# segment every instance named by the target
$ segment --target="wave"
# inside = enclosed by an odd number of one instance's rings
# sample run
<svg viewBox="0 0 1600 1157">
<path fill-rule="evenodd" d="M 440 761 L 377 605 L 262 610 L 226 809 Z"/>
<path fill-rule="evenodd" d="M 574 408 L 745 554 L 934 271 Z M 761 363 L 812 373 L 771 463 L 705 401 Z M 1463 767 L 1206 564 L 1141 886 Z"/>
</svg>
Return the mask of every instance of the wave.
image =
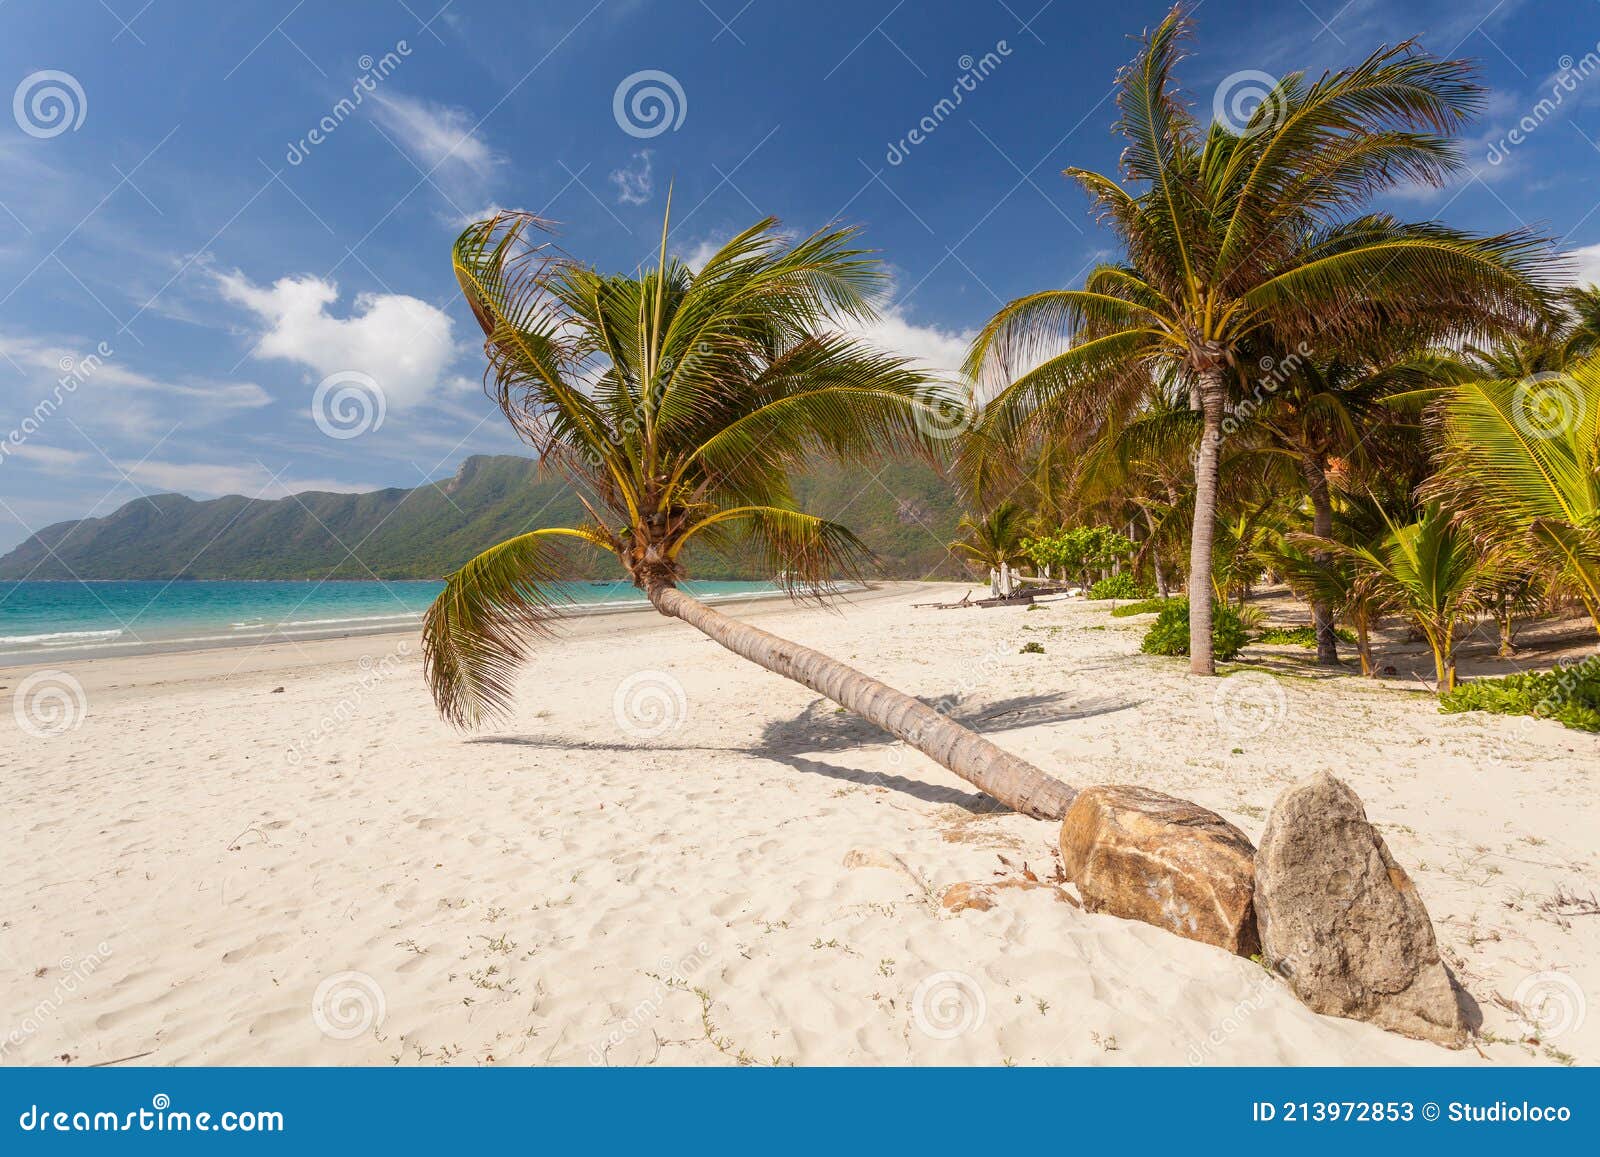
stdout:
<svg viewBox="0 0 1600 1157">
<path fill-rule="evenodd" d="M 297 620 L 289 620 L 275 623 L 260 619 L 253 621 L 231 623 L 232 630 L 275 630 L 288 627 L 327 626 L 356 623 L 403 621 L 412 621 L 418 619 L 423 612 L 419 610 L 398 614 L 365 615 Z"/>
<path fill-rule="evenodd" d="M 70 645 L 81 642 L 115 639 L 125 632 L 121 629 L 107 629 L 109 630 L 51 632 L 28 635 L 0 636 L 0 645 L 24 644 L 55 645 Z"/>
</svg>

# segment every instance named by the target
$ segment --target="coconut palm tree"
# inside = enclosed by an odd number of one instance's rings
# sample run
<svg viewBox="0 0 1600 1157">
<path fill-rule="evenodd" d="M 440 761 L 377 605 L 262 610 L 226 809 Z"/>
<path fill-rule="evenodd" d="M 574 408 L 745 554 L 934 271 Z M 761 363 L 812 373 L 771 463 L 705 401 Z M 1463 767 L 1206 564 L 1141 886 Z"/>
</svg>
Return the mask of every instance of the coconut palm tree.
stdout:
<svg viewBox="0 0 1600 1157">
<path fill-rule="evenodd" d="M 984 408 L 962 462 L 977 477 L 1020 444 L 1100 424 L 1137 406 L 1152 379 L 1172 378 L 1201 419 L 1195 467 L 1196 499 L 1190 543 L 1191 671 L 1212 675 L 1210 566 L 1224 422 L 1244 380 L 1242 357 L 1250 341 L 1266 331 L 1289 348 L 1334 349 L 1375 339 L 1398 326 L 1409 337 L 1530 325 L 1543 311 L 1542 244 L 1528 231 L 1481 238 L 1434 224 L 1412 224 L 1362 209 L 1373 196 L 1407 183 L 1444 184 L 1462 165 L 1455 134 L 1482 105 L 1483 93 L 1466 62 L 1433 58 L 1409 42 L 1377 51 L 1358 65 L 1309 82 L 1299 72 L 1281 78 L 1244 123 L 1201 125 L 1172 79 L 1190 23 L 1180 6 L 1149 34 L 1117 83 L 1122 179 L 1069 168 L 1125 248 L 1125 260 L 1093 269 L 1082 288 L 1039 292 L 1008 304 L 980 331 L 965 366 L 982 387 L 999 391 Z"/>
<path fill-rule="evenodd" d="M 1336 554 L 1321 545 L 1330 535 L 1350 547 L 1383 541 L 1394 523 L 1414 520 L 1416 511 L 1409 504 L 1410 490 L 1402 486 L 1400 493 L 1406 514 L 1397 520 L 1372 493 L 1357 494 L 1335 491 L 1329 534 L 1294 532 L 1284 535 L 1280 543 L 1263 552 L 1261 558 L 1294 592 L 1311 604 L 1327 606 L 1355 632 L 1362 675 L 1372 678 L 1376 673 L 1370 631 L 1384 615 L 1394 610 L 1393 589 L 1378 582 L 1371 568 L 1358 566 L 1350 556 Z"/>
<path fill-rule="evenodd" d="M 1486 554 L 1452 512 L 1439 503 L 1430 503 L 1408 524 L 1389 522 L 1385 537 L 1369 545 L 1351 545 L 1330 540 L 1315 540 L 1322 548 L 1351 561 L 1381 599 L 1407 616 L 1431 646 L 1436 671 L 1436 689 L 1441 695 L 1454 689 L 1456 680 L 1456 643 L 1459 630 L 1480 612 L 1503 575 L 1503 560 Z"/>
<path fill-rule="evenodd" d="M 852 229 L 826 229 L 788 245 L 769 218 L 731 239 L 696 272 L 667 254 L 665 221 L 658 268 L 635 276 L 602 274 L 533 241 L 541 222 L 522 214 L 502 214 L 466 229 L 453 248 L 456 278 L 486 336 L 486 384 L 515 429 L 550 467 L 571 480 L 590 516 L 582 525 L 535 529 L 490 547 L 453 574 L 423 620 L 425 670 L 438 709 L 456 726 L 473 726 L 510 709 L 516 667 L 553 625 L 563 543 L 613 554 L 658 612 L 690 624 L 727 649 L 857 712 L 1021 813 L 1059 819 L 1075 791 L 913 698 L 822 654 L 726 616 L 685 593 L 686 547 L 752 543 L 794 595 L 826 596 L 834 579 L 859 575 L 867 549 L 846 527 L 796 508 L 790 479 L 816 453 L 860 459 L 914 447 L 929 450 L 951 419 L 944 394 L 899 360 L 840 335 L 835 323 L 866 321 L 885 282 L 878 263 L 853 245 Z"/>
<path fill-rule="evenodd" d="M 1434 391 L 1437 402 L 1432 412 L 1440 442 L 1440 470 L 1423 489 L 1456 505 L 1485 542 L 1502 544 L 1531 568 L 1581 599 L 1600 634 L 1600 354 L 1575 362 L 1567 372 L 1520 380 L 1468 380 Z"/>
<path fill-rule="evenodd" d="M 1004 500 L 983 516 L 964 514 L 957 525 L 966 537 L 949 545 L 949 549 L 965 556 L 970 564 L 982 570 L 999 570 L 1004 566 L 1014 566 L 1027 560 L 1021 544 L 1028 533 L 1031 515 L 1019 502 Z"/>
<path fill-rule="evenodd" d="M 1293 457 L 1312 511 L 1312 534 L 1324 538 L 1334 536 L 1335 498 L 1329 475 L 1331 462 L 1381 456 L 1389 441 L 1374 436 L 1381 425 L 1398 423 L 1401 415 L 1385 401 L 1406 392 L 1434 384 L 1446 363 L 1436 355 L 1405 353 L 1395 357 L 1374 349 L 1365 355 L 1353 350 L 1327 356 L 1305 356 L 1296 351 L 1265 353 L 1260 364 L 1271 367 L 1271 375 L 1262 379 L 1270 388 L 1258 388 L 1253 396 L 1235 408 L 1235 421 L 1247 411 L 1249 424 L 1264 435 L 1269 444 Z M 1334 623 L 1336 607 L 1318 597 L 1316 583 L 1305 588 L 1310 594 L 1319 665 L 1339 665 Z M 1312 560 L 1331 564 L 1328 554 L 1313 547 Z M 1334 590 L 1340 586 L 1338 576 L 1331 576 Z"/>
</svg>

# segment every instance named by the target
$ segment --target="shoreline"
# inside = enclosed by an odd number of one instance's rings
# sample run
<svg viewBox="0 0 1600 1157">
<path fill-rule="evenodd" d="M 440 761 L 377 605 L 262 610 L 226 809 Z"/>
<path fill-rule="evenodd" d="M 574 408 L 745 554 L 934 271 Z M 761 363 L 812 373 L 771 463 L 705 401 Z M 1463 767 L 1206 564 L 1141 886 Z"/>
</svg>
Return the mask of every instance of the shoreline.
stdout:
<svg viewBox="0 0 1600 1157">
<path fill-rule="evenodd" d="M 77 664 L 165 655 L 181 655 L 308 644 L 332 640 L 363 639 L 387 636 L 417 636 L 422 614 L 386 616 L 368 626 L 327 627 L 296 630 L 275 629 L 254 633 L 149 639 L 125 642 L 66 644 L 25 652 L 0 652 L 0 671 L 29 667 L 54 667 L 64 663 Z M 569 623 L 594 618 L 606 618 L 622 614 L 657 613 L 641 595 L 638 599 L 573 604 L 556 610 L 556 616 Z M 781 590 L 713 594 L 699 597 L 709 605 L 720 605 L 794 600 Z M 841 587 L 839 599 L 883 584 L 873 582 L 863 588 Z"/>
<path fill-rule="evenodd" d="M 220 678 L 229 682 L 302 669 L 317 669 L 332 663 L 379 663 L 385 655 L 420 656 L 419 633 L 415 624 L 405 627 L 389 626 L 366 631 L 345 631 L 308 638 L 272 638 L 226 644 L 130 651 L 64 659 L 59 663 L 0 662 L 0 694 L 24 668 L 59 669 L 75 677 L 90 693 L 98 689 L 134 692 Z M 562 615 L 557 635 L 536 649 L 535 657 L 556 652 L 565 644 L 582 640 L 622 639 L 660 626 L 675 626 L 690 632 L 693 628 L 660 614 L 651 605 L 615 604 L 596 611 Z M 815 610 L 814 604 L 797 604 L 782 592 L 725 596 L 711 602 L 740 606 L 739 619 L 754 620 L 791 611 Z M 944 584 L 890 580 L 840 594 L 831 607 L 864 606 L 902 594 L 907 589 L 936 589 Z M 166 660 L 153 665 L 150 658 Z"/>
</svg>

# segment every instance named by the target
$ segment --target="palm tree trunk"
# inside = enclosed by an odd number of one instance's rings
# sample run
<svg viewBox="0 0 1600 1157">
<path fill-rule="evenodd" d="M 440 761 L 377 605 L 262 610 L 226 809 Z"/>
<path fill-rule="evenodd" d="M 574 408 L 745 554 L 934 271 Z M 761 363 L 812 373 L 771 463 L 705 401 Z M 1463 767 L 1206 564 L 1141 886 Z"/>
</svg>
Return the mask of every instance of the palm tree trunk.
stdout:
<svg viewBox="0 0 1600 1157">
<path fill-rule="evenodd" d="M 785 640 L 719 612 L 669 585 L 660 585 L 646 592 L 651 602 L 662 614 L 681 619 L 730 651 L 766 669 L 800 683 L 838 703 L 919 750 L 1003 804 L 1020 813 L 1039 819 L 1060 820 L 1076 796 L 1076 790 L 955 722 L 920 701 L 819 652 Z"/>
<path fill-rule="evenodd" d="M 1197 390 L 1203 416 L 1203 430 L 1195 462 L 1196 485 L 1188 582 L 1190 619 L 1190 668 L 1192 674 L 1215 675 L 1212 645 L 1212 559 L 1218 490 L 1225 390 L 1221 366 L 1200 374 Z"/>
<path fill-rule="evenodd" d="M 1166 578 L 1162 565 L 1160 554 L 1160 544 L 1155 541 L 1157 530 L 1153 516 L 1146 506 L 1144 512 L 1146 522 L 1150 532 L 1151 555 L 1156 586 L 1160 597 L 1166 598 L 1169 592 Z"/>
<path fill-rule="evenodd" d="M 1333 531 L 1333 513 L 1326 471 L 1325 455 L 1320 452 L 1301 455 L 1300 464 L 1314 513 L 1314 533 L 1321 539 L 1331 538 Z M 1339 662 L 1333 609 L 1325 602 L 1313 600 L 1312 611 L 1316 640 L 1318 665 L 1337 666 Z M 1312 551 L 1312 559 L 1320 566 L 1327 567 L 1331 561 L 1331 554 L 1325 550 Z"/>
</svg>

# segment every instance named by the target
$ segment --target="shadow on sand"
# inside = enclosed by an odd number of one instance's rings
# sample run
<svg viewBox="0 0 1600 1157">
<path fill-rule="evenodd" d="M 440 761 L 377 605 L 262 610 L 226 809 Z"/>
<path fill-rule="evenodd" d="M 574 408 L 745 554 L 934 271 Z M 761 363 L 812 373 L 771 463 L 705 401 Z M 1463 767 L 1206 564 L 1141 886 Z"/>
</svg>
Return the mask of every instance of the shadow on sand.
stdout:
<svg viewBox="0 0 1600 1157">
<path fill-rule="evenodd" d="M 888 772 L 875 772 L 818 760 L 808 756 L 894 744 L 892 737 L 874 725 L 819 697 L 793 718 L 776 720 L 765 726 L 758 742 L 748 746 L 718 746 L 659 742 L 637 743 L 576 739 L 560 736 L 510 735 L 472 737 L 467 743 L 521 746 L 552 750 L 573 750 L 735 753 L 773 761 L 800 771 L 863 786 L 884 787 L 930 803 L 949 804 L 980 815 L 1009 811 L 987 795 L 929 783 Z M 1134 708 L 1143 700 L 1095 699 L 1072 704 L 1063 693 L 1017 696 L 991 703 L 953 704 L 950 698 L 921 700 L 963 726 L 987 735 L 1036 725 L 1084 719 Z"/>
</svg>

